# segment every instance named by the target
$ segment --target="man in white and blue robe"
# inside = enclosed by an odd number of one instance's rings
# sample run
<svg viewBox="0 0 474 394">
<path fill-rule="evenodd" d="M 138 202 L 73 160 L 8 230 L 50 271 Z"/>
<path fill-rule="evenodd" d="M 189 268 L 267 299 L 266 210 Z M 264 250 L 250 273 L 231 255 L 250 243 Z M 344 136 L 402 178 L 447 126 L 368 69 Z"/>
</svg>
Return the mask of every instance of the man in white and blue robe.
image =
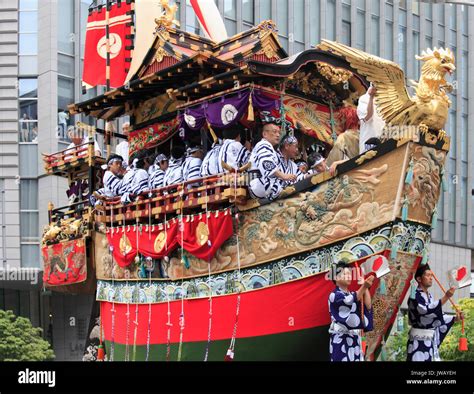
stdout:
<svg viewBox="0 0 474 394">
<path fill-rule="evenodd" d="M 301 172 L 301 171 L 294 161 L 294 160 L 298 154 L 298 143 L 297 139 L 293 136 L 288 136 L 284 138 L 280 146 L 280 151 L 278 152 L 280 161 L 280 166 L 281 170 L 284 174 L 295 175 L 296 177 L 296 182 L 302 180 L 304 178 L 305 174 Z M 287 185 L 289 185 L 295 182 L 288 182 Z"/>
<path fill-rule="evenodd" d="M 184 147 L 177 145 L 172 148 L 171 153 L 171 158 L 169 162 L 169 166 L 165 173 L 163 181 L 163 187 L 181 183 L 183 182 L 183 172 L 184 154 L 185 152 Z"/>
<path fill-rule="evenodd" d="M 201 168 L 203 155 L 203 151 L 201 146 L 195 146 L 187 149 L 187 156 L 184 162 L 183 167 L 183 181 L 187 182 L 195 179 L 199 179 L 201 176 Z"/>
<path fill-rule="evenodd" d="M 264 125 L 262 133 L 262 140 L 256 144 L 251 154 L 250 159 L 252 166 L 251 170 L 260 172 L 260 177 L 250 181 L 250 190 L 253 197 L 258 198 L 266 198 L 270 200 L 276 199 L 281 193 L 287 182 L 293 182 L 297 179 L 296 175 L 289 174 L 285 174 L 281 171 L 279 155 L 274 148 L 280 141 L 280 126 L 274 123 L 268 123 Z"/>
<path fill-rule="evenodd" d="M 106 170 L 103 176 L 103 187 L 95 191 L 90 197 L 90 203 L 94 206 L 100 204 L 100 201 L 97 200 L 97 196 L 101 196 L 111 198 L 121 195 L 121 191 L 123 187 L 123 174 L 124 170 L 123 165 L 123 158 L 119 155 L 113 153 L 108 159 L 106 164 L 101 167 Z"/>
<path fill-rule="evenodd" d="M 128 203 L 131 202 L 131 196 L 137 196 L 147 190 L 149 190 L 149 178 L 148 169 L 151 164 L 148 157 L 146 156 L 146 152 L 141 152 L 133 161 L 133 169 L 130 169 L 127 173 L 124 178 L 124 183 L 121 190 L 123 194 L 120 200 L 124 203 Z"/>
<path fill-rule="evenodd" d="M 328 301 L 329 310 L 331 318 L 331 323 L 329 331 L 330 335 L 330 344 L 329 348 L 331 361 L 335 362 L 344 361 L 363 361 L 363 356 L 361 340 L 361 329 L 367 332 L 373 330 L 373 312 L 370 295 L 368 290 L 373 283 L 374 277 L 372 276 L 368 277 L 357 292 L 351 291 L 348 289 L 352 281 L 352 272 L 354 272 L 348 264 L 340 262 L 333 268 L 333 274 L 335 278 L 336 289 L 330 293 Z M 362 312 L 362 299 L 364 304 L 364 321 L 361 320 Z"/>
<path fill-rule="evenodd" d="M 428 290 L 432 286 L 433 274 L 428 264 L 419 268 L 415 274 L 415 279 L 418 283 L 414 298 L 409 297 L 408 304 L 408 313 L 409 323 L 411 327 L 407 347 L 407 361 L 441 361 L 439 354 L 439 349 L 444 339 L 458 317 L 451 315 L 443 314 L 442 307 L 454 294 L 455 288 L 450 288 L 441 299 L 435 300 Z"/>
<path fill-rule="evenodd" d="M 154 164 L 154 170 L 150 174 L 150 178 L 149 182 L 151 190 L 157 189 L 163 187 L 165 173 L 169 165 L 169 161 L 165 154 L 159 154 L 156 158 Z"/>
<path fill-rule="evenodd" d="M 208 151 L 202 163 L 201 168 L 201 177 L 204 178 L 210 176 L 219 174 L 219 170 L 218 163 L 219 152 L 222 147 L 222 140 L 218 140 L 213 145 L 210 151 Z"/>
<path fill-rule="evenodd" d="M 225 163 L 234 169 L 239 169 L 249 162 L 250 157 L 250 153 L 247 148 L 242 145 L 240 131 L 237 127 L 236 129 L 228 129 L 224 130 L 224 141 L 222 147 L 219 152 L 217 163 L 218 167 L 218 173 L 225 173 L 226 171 L 223 167 L 222 163 Z"/>
</svg>

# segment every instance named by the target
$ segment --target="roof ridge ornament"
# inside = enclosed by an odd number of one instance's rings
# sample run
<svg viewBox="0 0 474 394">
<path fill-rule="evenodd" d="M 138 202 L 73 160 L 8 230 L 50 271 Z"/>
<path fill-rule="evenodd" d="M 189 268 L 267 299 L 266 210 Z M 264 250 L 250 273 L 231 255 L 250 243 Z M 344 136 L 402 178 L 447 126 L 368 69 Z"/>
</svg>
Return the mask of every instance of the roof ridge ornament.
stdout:
<svg viewBox="0 0 474 394">
<path fill-rule="evenodd" d="M 176 27 L 180 27 L 179 21 L 175 19 L 179 7 L 175 4 L 169 6 L 169 0 L 159 0 L 160 4 L 162 8 L 162 13 L 159 18 L 154 19 L 157 26 L 157 33 L 161 32 L 160 31 L 160 27 L 165 29 L 172 28 L 174 24 Z"/>
</svg>

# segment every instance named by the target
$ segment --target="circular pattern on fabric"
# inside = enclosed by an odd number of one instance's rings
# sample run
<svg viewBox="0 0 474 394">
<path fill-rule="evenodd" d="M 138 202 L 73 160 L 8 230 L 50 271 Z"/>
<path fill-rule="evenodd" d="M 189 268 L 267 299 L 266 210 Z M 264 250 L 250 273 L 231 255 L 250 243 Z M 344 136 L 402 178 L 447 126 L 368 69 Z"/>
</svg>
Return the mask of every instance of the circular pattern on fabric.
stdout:
<svg viewBox="0 0 474 394">
<path fill-rule="evenodd" d="M 225 104 L 227 105 L 224 105 L 221 111 L 221 118 L 222 122 L 225 126 L 229 124 L 235 120 L 238 114 L 238 111 L 234 105 L 230 104 Z"/>
<path fill-rule="evenodd" d="M 196 119 L 195 117 L 191 115 L 185 114 L 184 117 L 185 122 L 192 128 L 195 128 L 196 126 Z"/>
<path fill-rule="evenodd" d="M 196 232 L 197 236 L 197 240 L 200 246 L 202 246 L 207 243 L 207 242 L 209 238 L 209 229 L 206 223 L 202 222 L 200 222 L 197 227 Z"/>
<path fill-rule="evenodd" d="M 158 234 L 154 242 L 154 249 L 155 253 L 157 253 L 161 252 L 164 246 L 166 241 L 164 232 L 162 232 Z"/>
</svg>

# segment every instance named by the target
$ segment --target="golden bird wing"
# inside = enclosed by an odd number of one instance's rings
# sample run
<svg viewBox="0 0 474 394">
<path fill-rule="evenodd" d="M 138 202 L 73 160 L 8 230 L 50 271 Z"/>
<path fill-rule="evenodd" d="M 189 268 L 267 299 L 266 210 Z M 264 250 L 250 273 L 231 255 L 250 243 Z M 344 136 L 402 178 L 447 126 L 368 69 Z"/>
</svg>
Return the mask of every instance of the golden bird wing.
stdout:
<svg viewBox="0 0 474 394">
<path fill-rule="evenodd" d="M 387 124 L 390 124 L 393 119 L 410 107 L 416 105 L 410 97 L 406 88 L 405 75 L 403 71 L 396 63 L 376 56 L 370 55 L 360 50 L 335 42 L 327 40 L 322 40 L 322 44 L 318 45 L 318 49 L 329 51 L 337 55 L 344 57 L 357 72 L 364 76 L 377 87 L 377 92 L 375 98 L 378 111 Z"/>
</svg>

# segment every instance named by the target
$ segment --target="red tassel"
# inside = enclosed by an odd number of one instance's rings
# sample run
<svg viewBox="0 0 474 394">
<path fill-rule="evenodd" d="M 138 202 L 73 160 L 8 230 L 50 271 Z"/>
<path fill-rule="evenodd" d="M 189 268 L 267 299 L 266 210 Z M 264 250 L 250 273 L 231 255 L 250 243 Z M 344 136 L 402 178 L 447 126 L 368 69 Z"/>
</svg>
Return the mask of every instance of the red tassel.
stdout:
<svg viewBox="0 0 474 394">
<path fill-rule="evenodd" d="M 103 345 L 99 345 L 98 350 L 97 357 L 97 361 L 104 361 L 105 357 L 105 352 L 104 347 Z"/>
<path fill-rule="evenodd" d="M 468 341 L 466 336 L 464 335 L 462 335 L 459 339 L 459 348 L 458 346 L 459 351 L 463 352 L 468 351 Z"/>
<path fill-rule="evenodd" d="M 367 343 L 365 336 L 363 337 L 362 338 L 361 344 L 362 346 L 362 352 L 365 356 L 366 353 Z"/>
<path fill-rule="evenodd" d="M 230 348 L 229 348 L 226 355 L 224 359 L 225 362 L 228 362 L 233 361 L 234 357 L 234 351 Z"/>
</svg>

